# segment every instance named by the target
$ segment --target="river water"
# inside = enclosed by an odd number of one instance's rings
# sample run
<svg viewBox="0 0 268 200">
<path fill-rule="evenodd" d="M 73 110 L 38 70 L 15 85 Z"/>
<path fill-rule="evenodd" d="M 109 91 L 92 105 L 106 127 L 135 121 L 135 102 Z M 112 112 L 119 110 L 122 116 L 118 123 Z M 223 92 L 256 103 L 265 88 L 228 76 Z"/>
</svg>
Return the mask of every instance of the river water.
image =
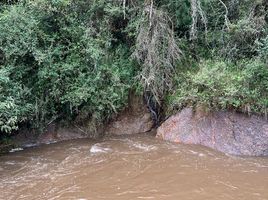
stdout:
<svg viewBox="0 0 268 200">
<path fill-rule="evenodd" d="M 101 199 L 118 200 L 146 199 L 171 200 L 268 200 L 268 158 L 256 158 L 236 157 L 220 153 L 201 146 L 179 145 L 159 140 L 150 135 L 112 137 L 94 141 L 85 139 L 70 141 L 30 148 L 18 152 L 10 153 L 0 157 L 0 200 L 54 200 L 58 199 L 75 200 L 97 200 Z"/>
</svg>

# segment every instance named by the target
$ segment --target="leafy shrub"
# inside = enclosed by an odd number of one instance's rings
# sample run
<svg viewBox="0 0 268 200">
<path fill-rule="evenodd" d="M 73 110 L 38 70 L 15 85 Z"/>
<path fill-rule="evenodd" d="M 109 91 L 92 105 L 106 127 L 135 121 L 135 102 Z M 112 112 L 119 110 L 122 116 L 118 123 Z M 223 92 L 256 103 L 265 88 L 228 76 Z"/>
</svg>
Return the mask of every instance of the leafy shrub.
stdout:
<svg viewBox="0 0 268 200">
<path fill-rule="evenodd" d="M 112 46 L 113 38 L 109 23 L 112 18 L 119 15 L 118 10 L 111 10 L 111 4 L 99 3 L 92 4 L 90 9 L 84 10 L 86 1 L 76 2 L 69 0 L 52 1 L 40 0 L 36 1 L 28 1 L 14 5 L 6 6 L 0 14 L 0 51 L 1 65 L 0 112 L 0 132 L 10 132 L 18 127 L 21 121 L 32 122 L 33 127 L 42 127 L 51 121 L 57 119 L 65 119 L 88 118 L 102 123 L 125 105 L 132 80 L 135 75 L 135 64 L 127 59 L 130 55 L 129 48 L 119 42 L 116 46 Z M 95 13 L 99 14 L 97 19 Z"/>
<path fill-rule="evenodd" d="M 265 62 L 268 63 L 267 59 L 268 61 L 268 36 L 265 36 L 267 37 L 263 39 L 259 44 L 259 51 L 261 59 Z"/>
<path fill-rule="evenodd" d="M 13 131 L 18 129 L 18 124 L 23 122 L 32 118 L 33 109 L 32 108 L 33 105 L 28 103 L 26 101 L 29 91 L 26 90 L 28 89 L 23 89 L 19 84 L 12 82 L 9 78 L 9 71 L 6 69 L 0 68 L 0 95 L 1 93 L 0 100 L 0 132 L 4 132 L 9 133 Z"/>
<path fill-rule="evenodd" d="M 225 40 L 224 45 L 226 46 L 222 48 L 221 53 L 227 57 L 228 58 L 233 60 L 249 58 L 253 57 L 257 55 L 258 45 L 265 32 L 265 28 L 266 24 L 263 18 L 254 17 L 250 18 L 247 17 L 247 18 L 239 20 L 236 23 L 230 24 L 230 29 L 228 33 L 227 33 L 224 38 Z"/>
<path fill-rule="evenodd" d="M 168 99 L 172 109 L 180 109 L 186 106 L 204 105 L 211 109 L 234 109 L 250 113 L 253 112 L 263 114 L 265 114 L 268 107 L 268 102 L 267 98 L 268 92 L 268 69 L 266 65 L 257 59 L 256 61 L 246 61 L 242 62 L 237 65 L 220 61 L 207 61 L 200 63 L 197 71 L 187 71 L 181 74 L 177 78 L 176 92 L 170 95 Z"/>
</svg>

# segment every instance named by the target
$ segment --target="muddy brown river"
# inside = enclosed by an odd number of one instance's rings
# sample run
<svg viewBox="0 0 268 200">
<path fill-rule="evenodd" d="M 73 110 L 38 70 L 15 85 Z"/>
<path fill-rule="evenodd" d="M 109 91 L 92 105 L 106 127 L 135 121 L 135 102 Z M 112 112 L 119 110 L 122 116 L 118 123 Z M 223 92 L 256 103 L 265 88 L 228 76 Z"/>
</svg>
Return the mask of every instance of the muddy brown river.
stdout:
<svg viewBox="0 0 268 200">
<path fill-rule="evenodd" d="M 102 199 L 115 200 L 149 199 L 168 200 L 268 200 L 268 158 L 237 157 L 223 154 L 200 146 L 180 145 L 159 140 L 150 135 L 113 137 L 95 141 L 84 139 L 39 146 L 0 156 L 0 200 L 55 200 L 59 199 L 74 200 L 98 200 Z"/>
</svg>

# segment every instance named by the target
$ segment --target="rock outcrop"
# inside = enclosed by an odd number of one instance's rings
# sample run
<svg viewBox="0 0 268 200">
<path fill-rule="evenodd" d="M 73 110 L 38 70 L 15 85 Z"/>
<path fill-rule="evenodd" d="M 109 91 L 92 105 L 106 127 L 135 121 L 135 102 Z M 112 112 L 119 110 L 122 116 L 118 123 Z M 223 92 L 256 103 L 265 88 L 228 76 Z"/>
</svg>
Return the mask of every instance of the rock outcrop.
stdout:
<svg viewBox="0 0 268 200">
<path fill-rule="evenodd" d="M 128 135 L 148 132 L 152 129 L 154 124 L 149 111 L 143 101 L 142 97 L 134 95 L 135 94 L 130 94 L 129 97 L 129 103 L 127 108 L 120 113 L 118 115 L 115 119 L 110 122 L 106 128 L 105 132 L 106 134 L 119 135 Z"/>
<path fill-rule="evenodd" d="M 36 133 L 35 130 L 30 130 L 26 128 L 20 131 L 20 133 L 15 135 L 11 138 L 12 144 L 7 149 L 14 147 L 25 147 L 34 146 L 42 144 L 48 144 L 68 140 L 86 138 L 95 138 L 104 134 L 112 134 L 117 135 L 132 134 L 149 132 L 153 127 L 154 124 L 149 111 L 143 101 L 142 97 L 130 93 L 128 105 L 126 109 L 119 113 L 115 119 L 111 121 L 108 125 L 104 125 L 99 127 L 96 133 L 88 130 L 87 123 L 81 124 L 76 126 L 75 123 L 70 125 L 66 127 L 58 123 L 52 123 L 40 134 Z M 0 153 L 1 151 L 1 144 L 0 146 Z"/>
<path fill-rule="evenodd" d="M 188 144 L 198 144 L 203 145 L 228 154 L 251 156 L 268 156 L 268 121 L 258 116 L 249 116 L 234 112 L 224 111 L 220 111 L 208 113 L 205 112 L 200 109 L 194 110 L 190 108 L 186 108 L 167 119 L 157 130 L 157 137 L 169 141 Z"/>
<path fill-rule="evenodd" d="M 50 124 L 42 134 L 37 134 L 34 130 L 30 130 L 26 129 L 21 131 L 20 133 L 16 135 L 11 138 L 13 142 L 12 142 L 15 146 L 20 147 L 25 147 L 33 145 L 34 146 L 42 144 L 47 144 L 64 141 L 68 140 L 86 138 L 87 138 L 92 136 L 88 134 L 84 131 L 83 131 L 81 127 L 73 127 L 75 126 L 65 127 L 61 126 L 58 124 Z"/>
</svg>

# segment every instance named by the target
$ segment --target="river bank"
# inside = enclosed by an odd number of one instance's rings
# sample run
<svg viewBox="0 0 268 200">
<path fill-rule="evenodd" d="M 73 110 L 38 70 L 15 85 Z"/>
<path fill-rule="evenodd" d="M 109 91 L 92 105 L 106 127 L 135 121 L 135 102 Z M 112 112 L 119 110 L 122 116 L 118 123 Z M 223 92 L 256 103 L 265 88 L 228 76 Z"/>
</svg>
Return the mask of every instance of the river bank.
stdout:
<svg viewBox="0 0 268 200">
<path fill-rule="evenodd" d="M 158 128 L 154 126 L 154 121 L 152 120 L 150 111 L 143 102 L 141 98 L 133 97 L 128 106 L 118 114 L 115 118 L 105 125 L 101 126 L 96 132 L 92 132 L 88 131 L 87 127 L 81 127 L 74 125 L 67 127 L 57 124 L 52 123 L 42 134 L 37 134 L 30 130 L 26 130 L 10 138 L 10 143 L 0 145 L 0 148 L 3 153 L 9 151 L 13 148 L 22 148 L 32 146 L 37 146 L 43 144 L 55 143 L 67 140 L 86 138 L 100 138 L 106 135 L 136 135 L 151 132 L 158 138 L 177 143 L 202 145 L 227 154 L 242 156 L 268 156 L 268 121 L 261 116 L 253 115 L 250 116 L 242 113 L 238 113 L 234 111 L 210 111 L 208 112 L 201 108 L 194 109 L 192 108 L 186 108 L 164 120 Z"/>
</svg>

